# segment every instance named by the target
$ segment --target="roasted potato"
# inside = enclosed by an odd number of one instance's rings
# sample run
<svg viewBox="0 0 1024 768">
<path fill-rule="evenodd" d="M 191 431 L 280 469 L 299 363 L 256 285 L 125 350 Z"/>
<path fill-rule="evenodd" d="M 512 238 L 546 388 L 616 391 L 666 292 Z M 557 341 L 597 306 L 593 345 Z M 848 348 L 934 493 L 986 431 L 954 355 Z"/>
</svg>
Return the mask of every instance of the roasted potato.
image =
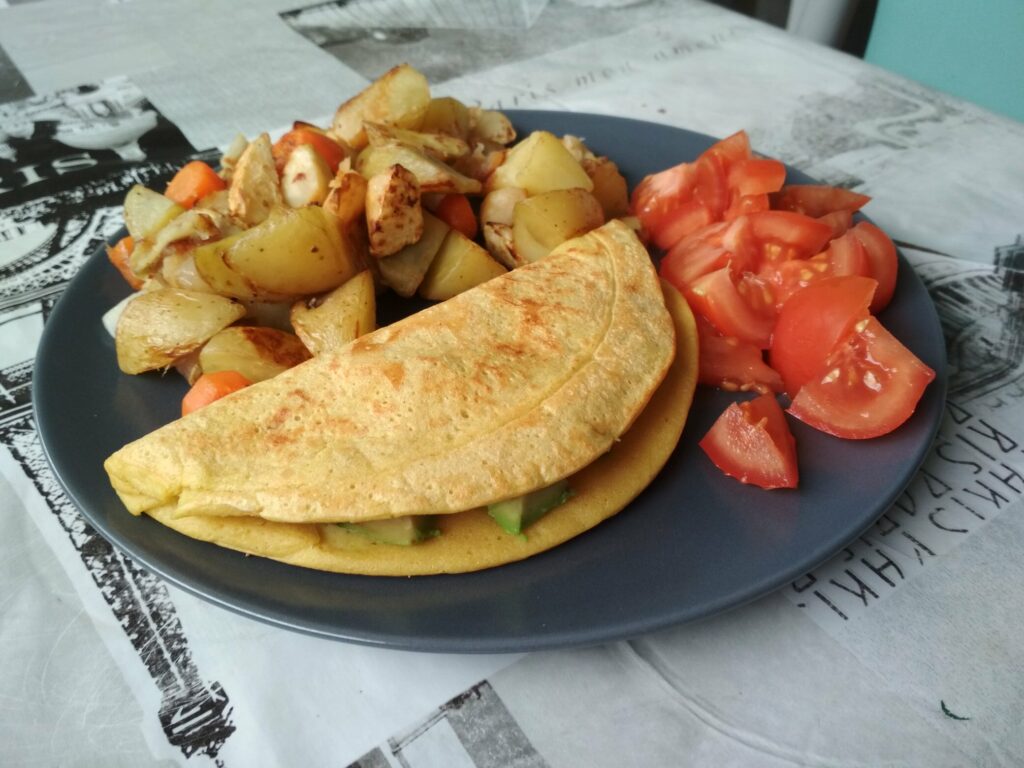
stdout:
<svg viewBox="0 0 1024 768">
<path fill-rule="evenodd" d="M 426 299 L 440 301 L 445 300 L 508 271 L 490 256 L 486 250 L 453 228 L 448 233 L 425 276 L 419 288 L 419 295 Z"/>
<path fill-rule="evenodd" d="M 363 174 L 339 167 L 339 171 L 329 185 L 330 189 L 326 198 L 323 203 L 324 210 L 333 214 L 344 226 L 354 222 L 363 215 L 365 208 L 367 181 Z"/>
<path fill-rule="evenodd" d="M 313 355 L 319 355 L 342 346 L 360 336 L 376 329 L 376 301 L 373 275 L 368 271 L 364 271 L 324 296 L 296 302 L 291 309 L 291 322 L 298 337 Z"/>
<path fill-rule="evenodd" d="M 420 200 L 420 190 L 416 177 L 402 165 L 393 165 L 384 171 L 369 178 L 366 191 L 365 211 L 370 253 L 377 257 L 390 256 L 406 246 L 417 241 L 423 233 L 423 213 Z"/>
<path fill-rule="evenodd" d="M 514 269 L 526 263 L 520 260 L 515 250 L 512 225 L 498 222 L 485 222 L 482 226 L 484 241 L 487 250 L 494 259 L 507 269 Z"/>
<path fill-rule="evenodd" d="M 469 137 L 470 142 L 487 142 L 502 145 L 512 144 L 516 137 L 516 132 L 507 116 L 500 112 L 476 107 L 469 107 L 468 111 L 470 120 Z"/>
<path fill-rule="evenodd" d="M 468 138 L 471 124 L 470 113 L 468 107 L 457 99 L 450 97 L 431 98 L 420 124 L 419 130 L 427 132 L 437 132 L 464 139 Z"/>
<path fill-rule="evenodd" d="M 217 332 L 199 351 L 198 362 L 203 373 L 230 370 L 236 371 L 253 383 L 270 378 L 310 358 L 310 353 L 296 335 L 272 328 L 252 326 L 234 326 Z"/>
<path fill-rule="evenodd" d="M 582 160 L 582 166 L 593 182 L 593 188 L 592 193 L 601 205 L 606 220 L 627 215 L 629 211 L 629 195 L 626 180 L 619 171 L 617 165 L 605 156 Z"/>
<path fill-rule="evenodd" d="M 389 124 L 411 129 L 419 129 L 430 103 L 429 85 L 425 77 L 409 65 L 403 64 L 392 69 L 376 80 L 367 88 L 340 106 L 336 112 L 329 133 L 357 150 L 367 146 L 367 136 L 363 125 L 366 121 Z"/>
<path fill-rule="evenodd" d="M 333 177 L 329 166 L 310 144 L 295 146 L 289 154 L 281 175 L 281 192 L 285 203 L 293 208 L 323 203 L 328 195 Z"/>
<path fill-rule="evenodd" d="M 469 146 L 467 142 L 460 138 L 440 133 L 431 133 L 409 130 L 377 123 L 368 122 L 364 124 L 370 146 L 378 146 L 391 143 L 401 143 L 419 149 L 440 159 L 446 161 L 463 156 L 469 152 Z"/>
<path fill-rule="evenodd" d="M 558 138 L 546 131 L 536 131 L 508 151 L 504 161 L 488 179 L 489 188 L 518 187 L 526 190 L 529 196 L 560 189 L 582 188 L 589 192 L 593 189 L 593 183 L 580 164 Z"/>
<path fill-rule="evenodd" d="M 526 199 L 515 205 L 513 229 L 514 255 L 519 265 L 533 262 L 542 258 L 562 242 L 581 235 L 604 224 L 604 216 L 600 204 L 592 194 L 581 188 L 549 191 Z"/>
<path fill-rule="evenodd" d="M 407 246 L 393 255 L 376 260 L 382 282 L 393 289 L 399 296 L 409 297 L 415 294 L 450 229 L 449 225 L 427 212 L 423 212 L 423 232 L 418 241 Z"/>
<path fill-rule="evenodd" d="M 216 333 L 241 317 L 246 309 L 237 301 L 212 294 L 164 288 L 139 292 L 124 308 L 117 322 L 115 334 L 115 347 L 119 367 L 124 373 L 135 374 L 168 367 L 178 359 L 197 349 Z"/>
<path fill-rule="evenodd" d="M 230 213 L 249 225 L 256 225 L 265 220 L 272 209 L 281 204 L 282 200 L 279 180 L 268 134 L 264 133 L 247 145 L 235 165 L 229 189 L 228 201 Z"/>
<path fill-rule="evenodd" d="M 452 193 L 475 194 L 481 192 L 482 186 L 479 180 L 465 176 L 444 163 L 416 148 L 401 143 L 390 143 L 366 148 L 359 155 L 355 164 L 355 169 L 368 178 L 384 171 L 393 165 L 401 165 L 408 170 L 417 178 L 421 193 Z"/>
<path fill-rule="evenodd" d="M 160 266 L 165 253 L 172 245 L 185 244 L 187 250 L 203 242 L 216 240 L 239 230 L 230 218 L 211 210 L 192 209 L 176 216 L 159 229 L 153 237 L 137 241 L 129 258 L 130 267 L 137 275 L 149 275 L 156 271 Z"/>
<path fill-rule="evenodd" d="M 197 248 L 195 252 L 196 266 L 203 277 L 218 294 L 242 299 L 278 300 L 327 291 L 341 284 L 363 269 L 363 258 L 352 239 L 343 231 L 336 218 L 318 205 L 298 209 L 278 208 L 261 224 L 238 234 Z"/>
</svg>

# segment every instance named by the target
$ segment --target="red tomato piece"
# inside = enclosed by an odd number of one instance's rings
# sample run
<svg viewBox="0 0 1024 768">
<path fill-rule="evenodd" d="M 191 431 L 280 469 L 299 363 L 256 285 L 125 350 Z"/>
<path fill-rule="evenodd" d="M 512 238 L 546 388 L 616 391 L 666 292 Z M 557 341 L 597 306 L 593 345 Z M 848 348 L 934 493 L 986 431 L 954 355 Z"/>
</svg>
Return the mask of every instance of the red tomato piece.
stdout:
<svg viewBox="0 0 1024 768">
<path fill-rule="evenodd" d="M 849 439 L 866 439 L 886 434 L 897 428 L 912 415 L 926 387 L 935 377 L 935 373 L 885 329 L 876 318 L 869 316 L 858 322 L 850 332 L 836 344 L 824 361 L 816 376 L 806 382 L 793 399 L 789 412 L 812 427 L 836 436 Z"/>
<path fill-rule="evenodd" d="M 761 245 L 761 256 L 763 261 L 779 262 L 792 258 L 808 258 L 821 252 L 833 234 L 831 227 L 808 216 L 798 213 L 779 211 L 768 211 L 748 216 L 753 236 Z"/>
<path fill-rule="evenodd" d="M 764 286 L 751 283 L 749 273 L 745 273 L 739 278 L 734 278 L 731 268 L 727 266 L 702 276 L 691 283 L 683 292 L 695 312 L 703 316 L 721 333 L 753 344 L 762 350 L 768 348 L 774 323 L 774 314 L 757 294 Z"/>
<path fill-rule="evenodd" d="M 752 153 L 748 136 L 744 130 L 741 130 L 717 142 L 702 153 L 702 157 L 706 157 L 715 160 L 726 173 L 732 165 L 752 157 Z"/>
<path fill-rule="evenodd" d="M 698 200 L 693 200 L 678 207 L 663 219 L 658 230 L 652 233 L 652 240 L 657 247 L 663 250 L 668 250 L 686 237 L 712 223 L 713 219 L 712 213 L 704 203 Z"/>
<path fill-rule="evenodd" d="M 635 188 L 631 200 L 632 211 L 649 234 L 655 235 L 678 207 L 692 199 L 693 190 L 697 177 L 697 171 L 695 163 L 682 163 L 663 171 L 646 176 Z"/>
<path fill-rule="evenodd" d="M 781 307 L 772 333 L 769 364 L 782 376 L 787 394 L 795 396 L 802 386 L 820 373 L 827 357 L 839 341 L 848 334 L 854 325 L 868 316 L 868 309 L 877 284 L 873 279 L 859 276 L 829 278 L 816 282 L 791 296 Z"/>
<path fill-rule="evenodd" d="M 840 210 L 832 212 L 816 218 L 819 221 L 826 224 L 832 228 L 833 233 L 833 237 L 838 237 L 846 233 L 852 227 L 853 211 Z"/>
<path fill-rule="evenodd" d="M 753 344 L 719 334 L 703 317 L 695 316 L 699 339 L 699 383 L 731 391 L 781 392 L 783 388 L 781 376 L 764 362 L 762 351 Z"/>
<path fill-rule="evenodd" d="M 726 221 L 734 220 L 740 217 L 755 213 L 761 213 L 769 210 L 768 194 L 743 195 L 734 191 L 730 200 L 730 204 L 723 213 L 722 218 Z"/>
<path fill-rule="evenodd" d="M 895 290 L 898 270 L 898 260 L 895 245 L 885 232 L 870 222 L 861 221 L 849 231 L 863 244 L 868 259 L 870 275 L 879 283 L 870 308 L 871 313 L 877 314 L 889 303 Z"/>
<path fill-rule="evenodd" d="M 771 209 L 802 213 L 814 217 L 819 217 L 837 211 L 857 211 L 872 199 L 868 196 L 845 189 L 824 185 L 787 185 L 771 196 Z"/>
<path fill-rule="evenodd" d="M 698 444 L 720 470 L 744 483 L 756 485 L 765 489 L 796 488 L 799 480 L 795 441 L 786 422 L 784 413 L 772 394 L 764 394 L 750 401 L 730 404 Z"/>
<path fill-rule="evenodd" d="M 777 160 L 766 158 L 751 158 L 734 164 L 729 170 L 727 179 L 729 188 L 744 196 L 767 194 L 777 192 L 784 184 L 786 173 L 785 166 Z"/>
<path fill-rule="evenodd" d="M 833 240 L 825 251 L 809 259 L 792 259 L 779 264 L 771 265 L 762 274 L 774 288 L 776 301 L 779 308 L 795 293 L 813 283 L 830 277 L 856 275 L 871 277 L 869 265 L 865 250 L 860 241 L 851 232 Z"/>
</svg>

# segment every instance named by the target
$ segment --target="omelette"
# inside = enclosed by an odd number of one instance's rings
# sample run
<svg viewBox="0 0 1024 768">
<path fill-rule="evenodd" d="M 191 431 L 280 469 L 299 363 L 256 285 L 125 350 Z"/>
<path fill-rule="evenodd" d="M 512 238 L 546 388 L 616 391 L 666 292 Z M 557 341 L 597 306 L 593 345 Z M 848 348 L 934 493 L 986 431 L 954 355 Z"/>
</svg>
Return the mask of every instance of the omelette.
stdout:
<svg viewBox="0 0 1024 768">
<path fill-rule="evenodd" d="M 104 463 L 114 489 L 132 514 L 145 513 L 180 533 L 236 550 L 321 570 L 382 575 L 411 575 L 478 570 L 521 559 L 571 539 L 624 508 L 659 472 L 679 440 L 696 384 L 697 354 L 693 317 L 681 296 L 658 280 L 645 248 L 627 226 L 615 221 L 556 248 L 552 254 L 220 400 L 125 446 Z M 566 480 L 572 495 L 517 536 L 504 532 L 483 508 L 556 484 Z M 378 543 L 349 532 L 345 525 L 412 515 L 436 515 L 438 535 L 408 546 Z"/>
</svg>

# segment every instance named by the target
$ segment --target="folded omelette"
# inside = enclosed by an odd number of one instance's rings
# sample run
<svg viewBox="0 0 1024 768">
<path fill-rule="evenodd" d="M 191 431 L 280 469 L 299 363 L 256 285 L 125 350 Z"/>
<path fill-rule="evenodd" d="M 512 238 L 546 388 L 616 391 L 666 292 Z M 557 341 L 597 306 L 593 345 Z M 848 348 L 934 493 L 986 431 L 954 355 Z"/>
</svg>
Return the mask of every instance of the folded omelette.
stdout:
<svg viewBox="0 0 1024 768">
<path fill-rule="evenodd" d="M 692 397 L 696 376 L 696 335 L 686 302 L 671 288 L 662 289 L 645 248 L 625 225 L 614 222 L 559 247 L 548 258 L 518 269 L 214 403 L 123 447 L 104 463 L 114 488 L 132 514 L 146 513 L 181 533 L 227 547 L 304 566 L 340 572 L 406 575 L 474 570 L 520 559 L 570 539 L 623 508 L 654 478 L 677 444 Z M 574 495 L 516 537 L 503 532 L 481 508 L 567 479 Z M 359 536 L 337 536 L 334 525 L 421 514 L 439 515 L 439 536 L 406 547 L 375 543 Z"/>
</svg>

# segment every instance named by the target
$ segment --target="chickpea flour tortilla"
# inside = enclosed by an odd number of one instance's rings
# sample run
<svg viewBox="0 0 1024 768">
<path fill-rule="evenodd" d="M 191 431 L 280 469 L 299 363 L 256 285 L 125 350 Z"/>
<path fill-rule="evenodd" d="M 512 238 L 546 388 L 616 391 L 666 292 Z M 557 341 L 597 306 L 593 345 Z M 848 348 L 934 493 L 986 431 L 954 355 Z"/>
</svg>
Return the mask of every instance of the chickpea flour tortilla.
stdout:
<svg viewBox="0 0 1024 768">
<path fill-rule="evenodd" d="M 650 482 L 675 448 L 690 404 L 696 379 L 696 338 L 688 308 L 676 292 L 666 289 L 670 313 L 646 251 L 627 226 L 614 222 L 560 247 L 543 261 L 526 266 L 210 405 L 133 442 L 110 457 L 105 465 L 115 489 L 132 514 L 146 513 L 186 535 L 298 565 L 341 572 L 404 575 L 475 570 L 523 558 L 567 540 L 620 510 Z M 567 479 L 575 495 L 517 537 L 505 533 L 478 508 Z M 408 546 L 373 544 L 357 535 L 325 537 L 323 524 L 364 521 L 412 514 L 439 514 L 440 537 Z"/>
</svg>

